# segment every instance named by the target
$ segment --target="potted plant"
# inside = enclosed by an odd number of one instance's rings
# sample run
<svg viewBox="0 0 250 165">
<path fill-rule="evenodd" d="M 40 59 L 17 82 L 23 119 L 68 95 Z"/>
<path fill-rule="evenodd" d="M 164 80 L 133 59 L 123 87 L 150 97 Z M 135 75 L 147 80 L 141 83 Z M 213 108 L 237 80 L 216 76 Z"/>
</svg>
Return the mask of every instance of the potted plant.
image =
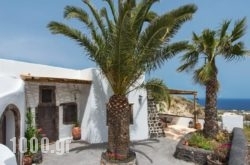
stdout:
<svg viewBox="0 0 250 165">
<path fill-rule="evenodd" d="M 31 138 L 35 136 L 36 132 L 36 131 L 32 123 L 33 117 L 32 118 L 32 113 L 30 109 L 28 109 L 28 112 L 26 114 L 26 125 L 27 127 L 25 133 L 25 137 L 27 142 L 26 146 L 27 146 L 25 154 L 24 152 L 23 161 L 23 165 L 31 165 L 32 163 L 32 159 L 33 153 L 31 152 L 32 150 L 32 145 L 30 143 Z"/>
<path fill-rule="evenodd" d="M 42 152 L 41 149 L 41 142 L 42 138 L 46 135 L 44 134 L 42 134 L 42 128 L 38 128 L 37 130 L 36 128 L 36 133 L 35 135 L 38 140 L 38 151 L 35 153 L 33 153 L 32 162 L 34 163 L 38 163 L 38 164 L 42 162 L 43 158 Z"/>
<path fill-rule="evenodd" d="M 80 140 L 81 138 L 81 128 L 79 122 L 80 121 L 76 121 L 74 125 L 73 124 L 72 133 L 73 140 Z"/>
<path fill-rule="evenodd" d="M 23 161 L 23 165 L 30 165 L 33 163 L 41 163 L 42 161 L 42 156 L 40 143 L 41 141 L 41 129 L 36 129 L 33 125 L 33 115 L 30 109 L 31 108 L 29 108 L 26 114 L 26 125 L 27 127 L 25 133 L 25 137 L 27 142 L 26 146 L 27 146 L 25 154 L 24 152 Z M 30 139 L 34 137 L 38 138 L 38 148 L 35 148 L 37 145 L 33 144 L 30 143 L 35 142 Z M 39 159 L 36 158 L 39 157 Z"/>
</svg>

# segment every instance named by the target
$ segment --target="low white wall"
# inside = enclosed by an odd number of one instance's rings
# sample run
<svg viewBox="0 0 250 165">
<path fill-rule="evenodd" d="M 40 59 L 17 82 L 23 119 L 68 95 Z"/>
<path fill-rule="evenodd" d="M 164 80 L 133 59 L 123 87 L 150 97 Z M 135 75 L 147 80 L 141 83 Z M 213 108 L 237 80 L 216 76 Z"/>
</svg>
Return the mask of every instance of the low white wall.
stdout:
<svg viewBox="0 0 250 165">
<path fill-rule="evenodd" d="M 194 118 L 188 117 L 176 117 L 177 119 L 176 125 L 184 126 L 185 127 L 189 127 L 189 122 L 194 120 L 192 119 Z M 204 121 L 203 119 L 198 119 L 198 122 L 201 123 L 201 129 L 203 129 Z"/>
<path fill-rule="evenodd" d="M 236 127 L 243 128 L 243 117 L 242 115 L 238 115 L 234 113 L 224 113 L 222 116 L 222 125 L 223 129 L 225 129 L 230 132 L 232 132 L 233 128 Z"/>
</svg>

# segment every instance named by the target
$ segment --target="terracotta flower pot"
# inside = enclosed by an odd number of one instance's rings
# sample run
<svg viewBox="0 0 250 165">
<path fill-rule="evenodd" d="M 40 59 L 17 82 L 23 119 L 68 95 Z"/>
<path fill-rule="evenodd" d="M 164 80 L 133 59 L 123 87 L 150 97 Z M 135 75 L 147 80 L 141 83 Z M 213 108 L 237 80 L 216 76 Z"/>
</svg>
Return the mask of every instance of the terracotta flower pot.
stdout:
<svg viewBox="0 0 250 165">
<path fill-rule="evenodd" d="M 81 138 L 81 128 L 79 127 L 74 127 L 73 126 L 72 131 L 73 140 L 80 140 Z"/>
<path fill-rule="evenodd" d="M 23 161 L 23 165 L 32 165 L 32 156 L 26 155 L 24 155 L 23 159 L 22 163 Z"/>
<path fill-rule="evenodd" d="M 195 129 L 196 129 L 200 130 L 201 128 L 201 123 L 196 123 L 195 125 Z"/>
</svg>

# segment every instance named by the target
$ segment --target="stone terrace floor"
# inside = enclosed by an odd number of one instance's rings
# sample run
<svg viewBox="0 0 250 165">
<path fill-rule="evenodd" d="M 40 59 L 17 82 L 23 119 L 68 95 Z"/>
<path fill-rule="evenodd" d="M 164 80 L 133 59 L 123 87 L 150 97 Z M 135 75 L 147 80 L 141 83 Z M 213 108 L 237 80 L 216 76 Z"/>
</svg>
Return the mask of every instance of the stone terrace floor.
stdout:
<svg viewBox="0 0 250 165">
<path fill-rule="evenodd" d="M 174 165 L 194 165 L 194 163 L 191 163 L 180 160 L 173 157 L 175 150 L 176 144 L 177 146 L 178 141 L 167 137 L 165 138 L 161 138 L 144 140 L 131 143 L 131 149 L 136 152 L 137 158 L 137 165 L 161 165 L 165 164 Z M 69 149 L 69 153 L 65 153 L 62 155 L 58 155 L 54 153 L 51 153 L 52 150 L 55 151 L 56 145 L 54 144 L 50 145 L 50 151 L 42 156 L 44 159 L 41 165 L 56 165 L 54 164 L 63 165 L 99 165 L 100 163 L 101 153 L 106 150 L 106 144 L 88 144 L 82 141 L 73 141 L 70 145 Z"/>
</svg>

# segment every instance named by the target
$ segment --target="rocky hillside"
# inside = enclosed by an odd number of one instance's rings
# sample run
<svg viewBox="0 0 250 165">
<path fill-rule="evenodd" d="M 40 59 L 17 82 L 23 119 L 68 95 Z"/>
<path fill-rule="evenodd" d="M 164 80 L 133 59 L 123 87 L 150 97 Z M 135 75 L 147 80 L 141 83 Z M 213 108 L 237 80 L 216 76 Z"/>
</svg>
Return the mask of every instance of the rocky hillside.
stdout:
<svg viewBox="0 0 250 165">
<path fill-rule="evenodd" d="M 160 105 L 158 105 L 158 110 L 162 113 L 172 114 L 176 115 L 185 116 L 193 116 L 194 109 L 194 105 L 193 100 L 189 100 L 185 98 L 180 96 L 174 96 L 176 95 L 172 96 L 171 97 L 171 105 L 169 109 L 166 104 Z M 199 115 L 199 117 L 204 117 L 204 107 L 196 103 L 196 111 L 197 109 L 200 114 Z"/>
</svg>

